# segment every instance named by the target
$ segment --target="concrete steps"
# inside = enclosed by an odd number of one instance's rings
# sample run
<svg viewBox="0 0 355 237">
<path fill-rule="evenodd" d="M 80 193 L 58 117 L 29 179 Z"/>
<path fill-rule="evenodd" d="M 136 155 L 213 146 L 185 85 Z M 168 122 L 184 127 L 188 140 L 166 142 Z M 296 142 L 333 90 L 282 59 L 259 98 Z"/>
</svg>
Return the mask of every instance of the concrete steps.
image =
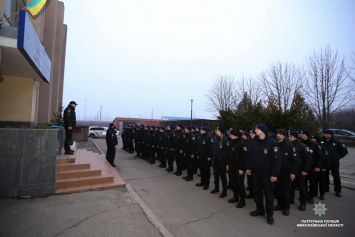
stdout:
<svg viewBox="0 0 355 237">
<path fill-rule="evenodd" d="M 56 190 L 56 194 L 66 194 L 87 191 L 100 190 L 124 187 L 125 183 L 114 168 L 108 163 L 103 155 L 100 155 L 87 150 L 77 149 L 73 155 L 62 155 L 57 158 L 57 171 Z"/>
</svg>

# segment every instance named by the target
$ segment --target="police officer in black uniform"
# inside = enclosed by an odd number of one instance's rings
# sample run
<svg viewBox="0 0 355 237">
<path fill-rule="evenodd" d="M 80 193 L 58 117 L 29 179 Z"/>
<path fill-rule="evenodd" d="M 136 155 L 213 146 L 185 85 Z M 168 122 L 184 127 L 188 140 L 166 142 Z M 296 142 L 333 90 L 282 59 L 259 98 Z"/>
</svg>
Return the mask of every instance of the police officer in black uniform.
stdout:
<svg viewBox="0 0 355 237">
<path fill-rule="evenodd" d="M 263 202 L 263 194 L 265 194 L 266 202 L 267 224 L 274 224 L 273 211 L 274 184 L 277 180 L 277 176 L 279 175 L 281 162 L 278 145 L 276 141 L 266 136 L 267 132 L 267 126 L 264 124 L 259 124 L 255 126 L 255 131 L 257 135 L 251 143 L 248 154 L 247 163 L 247 175 L 253 174 L 254 193 L 256 204 L 257 209 L 249 214 L 252 216 L 265 216 L 265 210 Z"/>
<path fill-rule="evenodd" d="M 172 131 L 173 126 L 169 125 L 167 127 L 166 125 L 164 140 L 165 140 L 166 154 L 166 159 L 168 167 L 166 169 L 167 172 L 173 172 L 173 164 L 175 155 L 174 146 L 174 131 Z"/>
<path fill-rule="evenodd" d="M 334 138 L 334 136 L 333 131 L 329 130 L 325 130 L 322 140 L 323 141 L 325 146 L 328 151 L 330 159 L 330 163 L 329 167 L 326 172 L 325 187 L 325 189 L 329 190 L 329 172 L 330 170 L 334 180 L 334 188 L 335 194 L 337 197 L 341 197 L 341 181 L 339 171 L 339 163 L 341 158 L 345 157 L 348 153 L 348 151 L 345 145 L 340 142 L 339 140 Z"/>
<path fill-rule="evenodd" d="M 324 159 L 320 146 L 315 142 L 311 140 L 310 134 L 309 130 L 305 129 L 301 129 L 303 130 L 300 130 L 301 141 L 306 145 L 309 147 L 312 160 L 311 168 L 306 178 L 307 178 L 309 182 L 308 203 L 310 204 L 314 204 L 314 198 L 316 195 L 317 178 L 317 174 L 319 171 L 320 173 L 324 163 Z"/>
<path fill-rule="evenodd" d="M 166 153 L 165 136 L 165 130 L 162 126 L 161 128 L 160 126 L 157 141 L 157 157 L 159 157 L 160 164 L 158 167 L 162 168 L 166 168 Z"/>
<path fill-rule="evenodd" d="M 221 198 L 223 198 L 227 196 L 227 176 L 226 172 L 227 160 L 227 156 L 229 143 L 227 138 L 224 133 L 225 133 L 225 129 L 221 127 L 217 127 L 215 131 L 216 136 L 215 137 L 213 141 L 212 151 L 213 153 L 213 163 L 214 179 L 214 183 L 215 187 L 211 192 L 212 194 L 215 193 L 219 192 L 219 182 L 221 178 L 222 186 L 223 190 L 219 196 Z"/>
<path fill-rule="evenodd" d="M 249 192 L 247 196 L 245 197 L 248 199 L 254 198 L 253 189 L 252 175 L 253 177 L 252 173 L 251 175 L 247 175 L 247 185 L 248 185 L 247 189 Z M 247 145 L 248 149 L 249 148 L 251 140 L 253 140 L 256 136 L 255 129 L 253 129 L 249 131 L 249 134 L 250 140 Z"/>
<path fill-rule="evenodd" d="M 151 126 L 150 128 L 149 137 L 149 158 L 148 163 L 153 164 L 155 164 L 156 154 L 157 136 L 155 129 L 156 128 L 155 126 Z"/>
<path fill-rule="evenodd" d="M 201 175 L 201 181 L 195 185 L 198 186 L 203 186 L 203 189 L 206 190 L 209 188 L 210 179 L 211 173 L 210 175 L 210 170 L 212 159 L 212 148 L 213 140 L 210 135 L 209 132 L 209 128 L 205 126 L 202 126 L 200 130 L 200 136 L 197 141 L 197 157 L 199 164 Z"/>
<path fill-rule="evenodd" d="M 245 192 L 244 179 L 245 175 L 246 167 L 247 146 L 242 142 L 241 135 L 238 130 L 232 129 L 229 134 L 230 138 L 231 138 L 229 146 L 228 159 L 227 168 L 229 175 L 231 186 L 234 196 L 228 200 L 229 203 L 238 202 L 237 208 L 241 208 L 245 206 L 246 190 Z M 240 195 L 240 200 L 239 198 Z"/>
<path fill-rule="evenodd" d="M 310 149 L 298 139 L 299 133 L 295 130 L 289 130 L 288 135 L 289 141 L 295 146 L 297 155 L 299 159 L 298 171 L 297 172 L 295 176 L 295 179 L 293 183 L 291 188 L 290 203 L 294 203 L 295 191 L 296 187 L 297 187 L 299 191 L 299 195 L 300 205 L 298 209 L 301 211 L 306 211 L 307 193 L 306 181 L 305 179 L 311 167 L 312 159 L 310 153 Z"/>
<path fill-rule="evenodd" d="M 117 130 L 118 130 L 116 126 L 113 126 L 107 130 L 106 134 L 106 138 L 105 138 L 107 146 L 107 150 L 106 157 L 107 161 L 114 167 L 116 167 L 116 165 L 114 163 L 115 155 L 116 151 L 116 147 L 118 143 L 117 135 L 116 134 Z"/>
<path fill-rule="evenodd" d="M 63 113 L 64 126 L 66 133 L 64 144 L 65 154 L 71 155 L 69 154 L 74 154 L 74 151 L 70 149 L 70 143 L 73 137 L 73 132 L 72 130 L 74 126 L 75 128 L 76 122 L 76 118 L 75 109 L 78 104 L 74 101 L 71 101 Z"/>
<path fill-rule="evenodd" d="M 183 147 L 183 137 L 184 135 L 182 130 L 183 126 L 181 124 L 177 124 L 175 131 L 175 140 L 174 142 L 175 146 L 175 150 L 176 160 L 177 171 L 172 174 L 174 174 L 177 176 L 178 176 L 182 175 L 183 165 L 184 160 Z"/>
<path fill-rule="evenodd" d="M 195 154 L 196 150 L 196 139 L 195 135 L 191 132 L 191 128 L 190 126 L 186 126 L 184 130 L 185 131 L 184 142 L 183 147 L 184 155 L 186 162 L 187 172 L 187 176 L 183 177 L 186 180 L 184 181 L 189 181 L 193 180 L 193 176 L 195 167 L 194 165 L 196 158 Z"/>
<path fill-rule="evenodd" d="M 286 131 L 283 129 L 279 129 L 276 134 L 277 140 L 279 144 L 279 148 L 281 155 L 281 167 L 280 174 L 278 177 L 276 184 L 276 190 L 277 204 L 274 208 L 274 210 L 282 210 L 282 215 L 288 216 L 290 207 L 290 199 L 292 183 L 295 179 L 296 174 L 298 170 L 299 164 L 299 159 L 297 155 L 296 149 L 292 143 L 288 139 Z"/>
<path fill-rule="evenodd" d="M 320 136 L 316 135 L 313 135 L 312 138 L 313 141 L 317 143 L 320 147 L 323 155 L 323 162 L 321 170 L 315 175 L 317 175 L 316 180 L 316 185 L 315 194 L 318 195 L 318 186 L 319 188 L 319 194 L 320 192 L 319 198 L 320 200 L 324 200 L 325 190 L 325 185 L 327 166 L 328 168 L 330 163 L 329 154 L 326 147 L 325 146 L 323 141 L 322 143 Z"/>
</svg>

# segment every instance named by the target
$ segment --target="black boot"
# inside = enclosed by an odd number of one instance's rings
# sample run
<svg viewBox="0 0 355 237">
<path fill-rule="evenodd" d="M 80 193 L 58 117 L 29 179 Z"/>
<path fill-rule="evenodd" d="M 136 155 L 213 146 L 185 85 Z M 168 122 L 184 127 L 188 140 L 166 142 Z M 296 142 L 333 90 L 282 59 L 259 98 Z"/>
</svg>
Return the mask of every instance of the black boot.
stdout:
<svg viewBox="0 0 355 237">
<path fill-rule="evenodd" d="M 228 203 L 232 203 L 240 201 L 239 200 L 239 196 L 235 196 L 237 197 L 234 197 L 228 200 Z"/>
<path fill-rule="evenodd" d="M 211 191 L 212 194 L 217 193 L 219 192 L 219 188 L 215 188 L 212 190 Z"/>
<path fill-rule="evenodd" d="M 223 190 L 221 194 L 220 193 L 219 198 L 223 198 L 227 196 L 227 191 L 225 190 Z"/>
<path fill-rule="evenodd" d="M 246 204 L 245 203 L 245 199 L 243 198 L 241 198 L 239 202 L 236 206 L 238 208 L 243 208 Z"/>
</svg>

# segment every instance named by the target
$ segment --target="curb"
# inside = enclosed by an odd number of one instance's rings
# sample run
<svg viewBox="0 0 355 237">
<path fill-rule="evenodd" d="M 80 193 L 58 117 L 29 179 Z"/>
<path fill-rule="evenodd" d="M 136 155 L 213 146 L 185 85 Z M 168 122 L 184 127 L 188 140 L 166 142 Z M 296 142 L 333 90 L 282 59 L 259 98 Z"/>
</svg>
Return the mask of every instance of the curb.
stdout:
<svg viewBox="0 0 355 237">
<path fill-rule="evenodd" d="M 126 188 L 132 196 L 134 199 L 139 205 L 149 220 L 159 231 L 163 237 L 173 237 L 173 236 L 166 228 L 162 223 L 147 206 L 133 189 L 130 185 L 131 184 L 126 184 Z"/>
<path fill-rule="evenodd" d="M 101 154 L 101 155 L 105 155 L 102 151 L 96 144 L 92 139 L 92 138 L 89 137 L 89 138 L 94 145 L 99 151 Z"/>
<path fill-rule="evenodd" d="M 343 181 L 342 177 L 340 177 L 341 179 L 341 187 L 343 188 L 347 188 L 353 190 L 355 190 L 355 183 L 350 181 L 344 180 Z M 333 181 L 333 177 L 330 177 L 329 180 L 330 180 L 330 184 L 334 185 Z"/>
</svg>

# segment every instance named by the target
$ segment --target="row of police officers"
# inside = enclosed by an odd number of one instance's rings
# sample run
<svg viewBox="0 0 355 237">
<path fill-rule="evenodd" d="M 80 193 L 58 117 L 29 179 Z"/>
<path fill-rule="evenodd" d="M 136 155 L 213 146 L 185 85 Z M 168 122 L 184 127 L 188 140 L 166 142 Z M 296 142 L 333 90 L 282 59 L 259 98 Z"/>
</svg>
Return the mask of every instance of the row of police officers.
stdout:
<svg viewBox="0 0 355 237">
<path fill-rule="evenodd" d="M 213 167 L 214 187 L 210 193 L 219 193 L 220 198 L 226 197 L 228 188 L 232 189 L 233 197 L 228 202 L 238 202 L 237 208 L 242 208 L 246 205 L 245 198 L 254 198 L 256 203 L 256 210 L 251 212 L 251 216 L 266 216 L 267 223 L 274 224 L 273 211 L 280 210 L 285 217 L 289 215 L 290 204 L 294 203 L 295 191 L 299 190 L 300 211 L 306 211 L 306 203 L 314 204 L 314 197 L 319 196 L 319 200 L 324 200 L 325 192 L 329 191 L 329 171 L 334 179 L 334 189 L 336 197 L 341 197 L 341 182 L 339 172 L 339 160 L 347 154 L 346 146 L 335 138 L 331 130 L 326 130 L 322 138 L 315 136 L 311 137 L 308 129 L 290 130 L 279 129 L 275 135 L 269 133 L 266 125 L 261 123 L 249 132 L 234 128 L 226 130 L 218 126 L 213 132 L 207 127 L 185 126 L 178 124 L 174 127 L 170 125 L 165 127 L 137 125 L 127 125 L 122 133 L 123 149 L 132 154 L 136 149 L 137 156 L 154 165 L 156 160 L 160 161 L 159 167 L 178 176 L 182 175 L 183 170 L 187 171 L 187 175 L 183 177 L 186 181 L 191 181 L 199 169 L 200 182 L 195 185 L 205 190 L 209 189 L 211 173 L 211 166 Z M 248 178 L 247 182 L 249 193 L 247 196 L 244 184 L 245 174 Z M 274 195 L 276 195 L 277 203 L 274 207 Z M 263 199 L 265 195 L 265 207 Z"/>
</svg>

